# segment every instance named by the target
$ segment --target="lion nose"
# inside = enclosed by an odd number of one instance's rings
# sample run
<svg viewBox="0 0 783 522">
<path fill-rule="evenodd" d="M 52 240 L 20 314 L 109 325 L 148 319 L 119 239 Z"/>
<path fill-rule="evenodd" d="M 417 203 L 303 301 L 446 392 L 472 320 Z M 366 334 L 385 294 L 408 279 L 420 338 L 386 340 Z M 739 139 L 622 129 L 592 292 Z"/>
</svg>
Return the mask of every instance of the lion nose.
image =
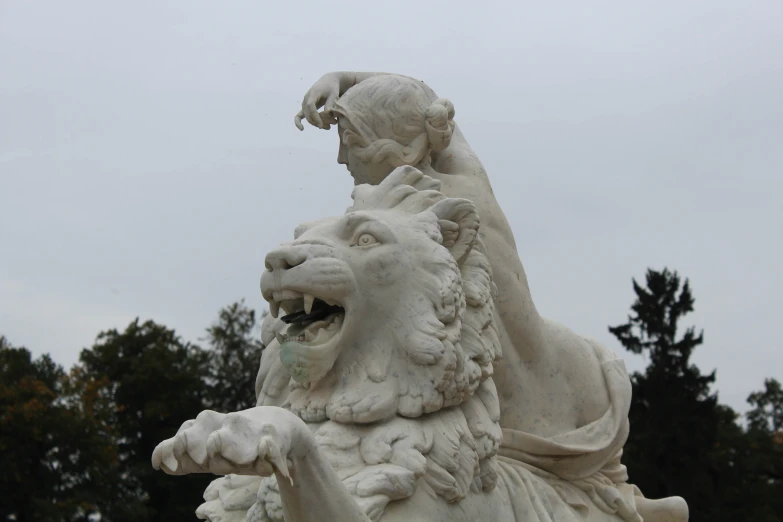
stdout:
<svg viewBox="0 0 783 522">
<path fill-rule="evenodd" d="M 287 270 L 302 264 L 307 258 L 307 254 L 306 249 L 289 246 L 284 246 L 276 249 L 267 254 L 265 261 L 265 266 L 267 270 L 274 271 L 280 271 Z"/>
</svg>

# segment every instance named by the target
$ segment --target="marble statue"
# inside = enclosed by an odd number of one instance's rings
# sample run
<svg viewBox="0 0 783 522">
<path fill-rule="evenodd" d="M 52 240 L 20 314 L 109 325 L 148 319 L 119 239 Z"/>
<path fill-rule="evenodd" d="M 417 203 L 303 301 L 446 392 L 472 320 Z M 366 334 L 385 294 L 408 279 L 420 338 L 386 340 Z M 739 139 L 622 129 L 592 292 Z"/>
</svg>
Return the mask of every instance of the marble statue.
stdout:
<svg viewBox="0 0 783 522">
<path fill-rule="evenodd" d="M 299 226 L 294 241 L 268 254 L 261 286 L 271 312 L 262 325 L 264 349 L 256 385 L 257 408 L 228 414 L 205 411 L 156 448 L 152 465 L 172 474 L 208 472 L 225 476 L 211 483 L 196 514 L 211 521 L 444 520 L 685 522 L 689 516 L 683 498 L 648 499 L 631 483 L 620 458 L 627 437 L 631 387 L 624 363 L 607 348 L 537 314 L 510 227 L 493 194 L 486 172 L 454 121 L 455 107 L 418 80 L 393 74 L 337 72 L 324 75 L 306 94 L 295 124 L 302 129 L 302 119 L 323 130 L 336 124 L 340 140 L 338 163 L 345 164 L 354 179 L 353 205 L 344 215 Z"/>
</svg>

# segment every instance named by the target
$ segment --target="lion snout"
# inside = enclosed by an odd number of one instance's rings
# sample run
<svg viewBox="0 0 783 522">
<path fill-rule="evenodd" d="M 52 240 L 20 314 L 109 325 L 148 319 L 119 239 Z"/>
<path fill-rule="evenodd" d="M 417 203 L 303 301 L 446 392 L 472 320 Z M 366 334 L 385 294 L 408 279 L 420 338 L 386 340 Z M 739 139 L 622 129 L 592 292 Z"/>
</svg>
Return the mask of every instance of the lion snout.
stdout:
<svg viewBox="0 0 783 522">
<path fill-rule="evenodd" d="M 280 247 L 269 253 L 265 259 L 266 270 L 261 276 L 261 288 L 263 297 L 268 301 L 274 300 L 274 292 L 286 290 L 312 294 L 316 297 L 342 301 L 354 286 L 351 271 L 345 261 L 335 256 L 334 247 L 322 243 L 302 242 L 295 242 Z"/>
<path fill-rule="evenodd" d="M 306 249 L 299 246 L 287 245 L 278 248 L 269 252 L 265 258 L 265 269 L 274 272 L 288 270 L 304 263 L 309 258 L 309 253 Z"/>
<path fill-rule="evenodd" d="M 299 240 L 282 245 L 268 253 L 265 259 L 265 268 L 270 271 L 281 270 L 287 270 L 300 265 L 309 259 L 321 257 L 335 257 L 335 245 L 327 241 L 314 239 L 312 240 Z"/>
</svg>

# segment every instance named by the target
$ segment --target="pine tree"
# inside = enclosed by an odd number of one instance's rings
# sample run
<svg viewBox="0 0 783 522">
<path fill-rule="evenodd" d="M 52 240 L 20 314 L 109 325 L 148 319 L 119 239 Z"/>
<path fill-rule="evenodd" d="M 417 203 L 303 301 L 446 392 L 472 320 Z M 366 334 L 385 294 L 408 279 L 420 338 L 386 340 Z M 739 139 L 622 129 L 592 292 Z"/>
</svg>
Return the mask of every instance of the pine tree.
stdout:
<svg viewBox="0 0 783 522">
<path fill-rule="evenodd" d="M 639 486 L 646 496 L 656 498 L 678 495 L 684 497 L 689 503 L 692 521 L 721 520 L 716 510 L 719 487 L 720 462 L 716 462 L 716 449 L 719 439 L 719 431 L 731 430 L 735 415 L 730 409 L 718 406 L 717 397 L 710 389 L 715 380 L 715 371 L 705 376 L 690 359 L 694 350 L 703 343 L 703 332 L 696 333 L 695 327 L 688 327 L 680 337 L 681 320 L 693 310 L 694 301 L 688 280 L 683 283 L 677 273 L 665 269 L 661 271 L 647 270 L 645 288 L 633 280 L 633 288 L 636 295 L 627 323 L 609 328 L 626 349 L 637 354 L 646 354 L 650 362 L 644 373 L 636 373 L 632 376 L 633 396 L 630 414 L 631 431 L 624 454 L 631 481 Z"/>
</svg>

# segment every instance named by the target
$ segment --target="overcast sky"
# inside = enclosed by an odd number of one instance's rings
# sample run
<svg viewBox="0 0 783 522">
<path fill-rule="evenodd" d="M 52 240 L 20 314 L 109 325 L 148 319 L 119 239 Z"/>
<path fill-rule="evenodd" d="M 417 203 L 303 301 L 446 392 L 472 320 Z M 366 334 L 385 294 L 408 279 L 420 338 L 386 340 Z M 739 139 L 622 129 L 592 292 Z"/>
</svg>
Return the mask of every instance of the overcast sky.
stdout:
<svg viewBox="0 0 783 522">
<path fill-rule="evenodd" d="M 783 309 L 783 4 L 778 0 L 706 0 L 647 2 L 469 2 L 455 1 L 379 2 L 149 1 L 119 2 L 0 0 L 0 333 L 37 354 L 47 352 L 68 367 L 103 329 L 122 328 L 138 315 L 173 327 L 187 340 L 198 341 L 221 307 L 241 298 L 258 310 L 266 308 L 258 287 L 265 252 L 290 237 L 298 222 L 341 213 L 350 204 L 351 178 L 336 159 L 337 133 L 295 128 L 292 121 L 307 87 L 331 70 L 377 70 L 417 76 L 455 104 L 458 123 L 488 171 L 497 197 L 512 226 L 539 311 L 605 343 L 626 358 L 631 369 L 643 368 L 644 361 L 623 351 L 606 327 L 624 322 L 633 298 L 631 277 L 643 278 L 646 267 L 674 269 L 690 278 L 697 305 L 690 322 L 705 330 L 705 342 L 694 358 L 704 373 L 716 368 L 720 400 L 740 409 L 768 375 L 783 379 L 783 345 L 779 331 Z"/>
</svg>

